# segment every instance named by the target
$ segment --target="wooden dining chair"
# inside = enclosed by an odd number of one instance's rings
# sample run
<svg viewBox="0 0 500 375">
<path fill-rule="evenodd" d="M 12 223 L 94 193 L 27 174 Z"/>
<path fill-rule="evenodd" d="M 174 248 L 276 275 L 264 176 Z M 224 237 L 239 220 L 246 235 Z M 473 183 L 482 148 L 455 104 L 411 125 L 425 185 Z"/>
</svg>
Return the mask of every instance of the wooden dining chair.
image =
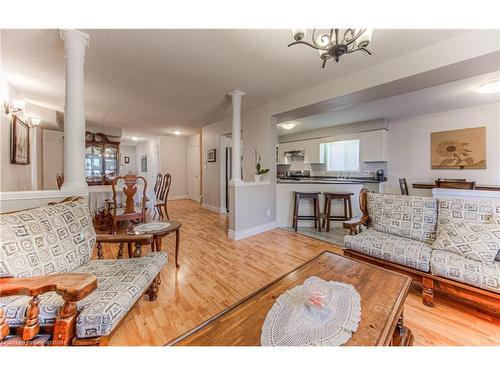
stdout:
<svg viewBox="0 0 500 375">
<path fill-rule="evenodd" d="M 441 180 L 437 179 L 435 183 L 436 188 L 441 188 L 458 189 L 471 190 L 475 189 L 475 187 L 476 183 L 474 181 L 456 180 Z"/>
<path fill-rule="evenodd" d="M 162 207 L 165 211 L 166 220 L 170 220 L 167 207 L 168 196 L 171 184 L 172 176 L 168 173 L 163 176 L 163 178 L 160 191 L 155 203 L 154 210 L 155 210 L 153 218 L 158 214 L 160 219 L 164 217 Z"/>
<path fill-rule="evenodd" d="M 64 174 L 62 173 L 57 173 L 56 177 L 56 181 L 58 189 L 61 190 L 61 188 L 64 182 Z"/>
<path fill-rule="evenodd" d="M 128 221 L 141 222 L 145 220 L 147 198 L 146 194 L 147 188 L 147 182 L 145 178 L 141 176 L 137 176 L 130 173 L 128 175 L 115 177 L 112 181 L 111 185 L 113 194 L 112 199 L 112 206 L 109 213 L 110 233 L 115 234 L 119 222 Z M 122 187 L 117 184 L 123 181 L 124 185 L 122 189 L 125 196 L 125 203 L 124 207 L 118 200 L 118 195 L 119 191 L 116 190 Z M 142 188 L 141 204 L 140 207 L 136 207 L 134 198 L 139 188 Z M 138 184 L 141 179 L 144 184 Z"/>
<path fill-rule="evenodd" d="M 162 174 L 160 173 L 158 173 L 156 177 L 155 185 L 154 186 L 154 190 L 155 198 L 157 198 L 158 200 L 162 184 Z"/>
<path fill-rule="evenodd" d="M 407 183 L 406 178 L 399 178 L 399 184 L 402 196 L 403 195 L 409 195 L 409 191 Z"/>
</svg>

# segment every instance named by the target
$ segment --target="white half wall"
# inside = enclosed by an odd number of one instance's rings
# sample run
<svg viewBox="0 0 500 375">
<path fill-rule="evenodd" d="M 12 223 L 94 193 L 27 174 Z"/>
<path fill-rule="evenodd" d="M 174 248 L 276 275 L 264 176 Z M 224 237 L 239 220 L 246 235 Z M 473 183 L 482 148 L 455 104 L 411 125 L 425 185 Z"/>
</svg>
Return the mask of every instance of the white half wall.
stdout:
<svg viewBox="0 0 500 375">
<path fill-rule="evenodd" d="M 400 193 L 398 178 L 406 177 L 410 190 L 410 194 L 417 195 L 432 195 L 432 190 L 412 189 L 411 184 L 415 182 L 431 182 L 438 178 L 464 178 L 482 184 L 500 185 L 500 107 L 499 103 L 492 104 L 424 115 L 397 120 L 389 121 L 388 144 L 389 155 L 388 168 L 389 173 L 388 180 L 384 185 L 384 192 L 391 193 Z M 431 158 L 430 135 L 433 132 L 486 126 L 487 169 L 469 169 L 459 170 L 431 169 Z"/>
</svg>

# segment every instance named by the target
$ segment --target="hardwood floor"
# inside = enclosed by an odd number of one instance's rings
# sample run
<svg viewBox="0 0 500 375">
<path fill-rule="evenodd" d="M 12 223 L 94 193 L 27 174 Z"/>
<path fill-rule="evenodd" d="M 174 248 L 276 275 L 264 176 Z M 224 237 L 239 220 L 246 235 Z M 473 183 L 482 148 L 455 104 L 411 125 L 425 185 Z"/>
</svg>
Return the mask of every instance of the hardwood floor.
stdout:
<svg viewBox="0 0 500 375">
<path fill-rule="evenodd" d="M 163 345 L 206 320 L 256 290 L 322 252 L 326 250 L 341 253 L 341 249 L 334 245 L 287 231 L 278 229 L 235 242 L 227 238 L 227 221 L 226 216 L 201 209 L 194 201 L 169 201 L 169 212 L 171 219 L 183 222 L 181 231 L 180 268 L 175 268 L 173 258 L 175 236 L 169 236 L 163 240 L 163 248 L 168 251 L 170 258 L 168 264 L 161 273 L 162 281 L 157 301 L 151 302 L 144 297 L 133 308 L 111 338 L 109 345 Z M 412 330 L 415 337 L 414 345 L 500 345 L 500 320 L 463 307 L 458 303 L 438 298 L 434 308 L 423 306 L 419 293 L 412 290 L 405 304 L 405 324 Z M 109 257 L 114 249 L 106 248 L 106 252 Z"/>
</svg>

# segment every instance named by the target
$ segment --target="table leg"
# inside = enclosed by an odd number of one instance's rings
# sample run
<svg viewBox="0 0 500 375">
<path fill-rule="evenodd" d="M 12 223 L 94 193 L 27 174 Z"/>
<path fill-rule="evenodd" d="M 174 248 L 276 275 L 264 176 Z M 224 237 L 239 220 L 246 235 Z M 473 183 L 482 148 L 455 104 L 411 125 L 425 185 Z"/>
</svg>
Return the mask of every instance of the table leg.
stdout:
<svg viewBox="0 0 500 375">
<path fill-rule="evenodd" d="M 132 243 L 128 242 L 130 243 L 127 243 L 128 254 L 129 258 L 132 258 L 133 256 Z"/>
<path fill-rule="evenodd" d="M 160 236 L 155 236 L 153 243 L 155 243 L 155 251 L 161 251 L 161 249 L 162 237 Z"/>
<path fill-rule="evenodd" d="M 175 257 L 175 263 L 177 268 L 179 267 L 178 258 L 179 249 L 180 241 L 180 231 L 178 228 L 176 231 L 176 240 Z"/>
</svg>

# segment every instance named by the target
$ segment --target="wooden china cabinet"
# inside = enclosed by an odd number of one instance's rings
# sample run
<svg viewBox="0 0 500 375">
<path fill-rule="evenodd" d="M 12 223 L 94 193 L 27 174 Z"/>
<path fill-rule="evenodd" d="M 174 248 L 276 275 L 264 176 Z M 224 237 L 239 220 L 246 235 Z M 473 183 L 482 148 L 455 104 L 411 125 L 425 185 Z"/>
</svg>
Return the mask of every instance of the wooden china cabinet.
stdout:
<svg viewBox="0 0 500 375">
<path fill-rule="evenodd" d="M 85 166 L 86 180 L 89 185 L 97 185 L 110 184 L 112 178 L 119 175 L 119 142 L 110 141 L 108 137 L 102 133 L 96 133 L 86 132 L 86 145 Z"/>
</svg>

